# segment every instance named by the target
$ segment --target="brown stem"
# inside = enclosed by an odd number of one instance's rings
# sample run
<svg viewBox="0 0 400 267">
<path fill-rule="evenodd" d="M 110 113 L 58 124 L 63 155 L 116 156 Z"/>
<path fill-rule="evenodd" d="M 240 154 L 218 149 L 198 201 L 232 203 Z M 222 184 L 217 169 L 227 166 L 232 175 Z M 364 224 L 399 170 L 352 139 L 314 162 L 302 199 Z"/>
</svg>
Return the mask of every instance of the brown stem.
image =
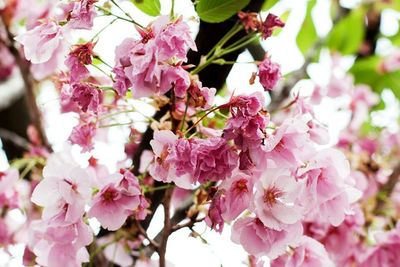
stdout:
<svg viewBox="0 0 400 267">
<path fill-rule="evenodd" d="M 38 132 L 43 145 L 50 151 L 52 151 L 51 145 L 49 143 L 43 127 L 42 119 L 42 115 L 37 105 L 36 101 L 36 97 L 34 91 L 35 87 L 34 84 L 34 80 L 30 71 L 30 64 L 23 58 L 21 56 L 18 50 L 15 46 L 14 37 L 4 22 L 4 18 L 1 17 L 2 24 L 7 36 L 7 41 L 1 40 L 8 49 L 15 59 L 15 61 L 20 71 L 25 87 L 28 105 L 30 112 L 32 121 L 34 126 Z"/>
<path fill-rule="evenodd" d="M 384 214 L 383 209 L 386 203 L 386 201 L 391 195 L 398 181 L 398 179 L 400 175 L 400 163 L 394 167 L 392 174 L 389 177 L 387 181 L 381 188 L 378 194 L 377 201 L 374 211 L 374 214 Z"/>
<path fill-rule="evenodd" d="M 159 266 L 161 267 L 165 267 L 166 265 L 166 261 L 165 257 L 169 235 L 171 234 L 171 227 L 170 208 L 171 199 L 173 191 L 173 188 L 167 188 L 165 192 L 163 201 L 164 213 L 164 225 L 161 242 L 160 241 L 159 251 L 158 249 L 160 259 L 159 262 Z"/>
</svg>

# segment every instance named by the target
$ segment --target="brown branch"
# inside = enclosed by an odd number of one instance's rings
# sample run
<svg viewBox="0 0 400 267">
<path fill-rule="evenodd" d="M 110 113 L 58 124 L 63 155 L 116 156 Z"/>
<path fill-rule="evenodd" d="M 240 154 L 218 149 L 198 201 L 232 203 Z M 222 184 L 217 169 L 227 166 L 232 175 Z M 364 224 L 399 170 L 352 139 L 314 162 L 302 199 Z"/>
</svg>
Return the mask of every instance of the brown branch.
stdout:
<svg viewBox="0 0 400 267">
<path fill-rule="evenodd" d="M 386 183 L 381 187 L 379 192 L 377 196 L 377 202 L 375 206 L 374 213 L 375 214 L 384 214 L 383 209 L 385 205 L 387 200 L 391 195 L 398 181 L 398 179 L 400 175 L 400 163 L 398 163 L 393 170 L 392 174 L 389 177 Z"/>
<path fill-rule="evenodd" d="M 173 191 L 173 188 L 169 188 L 165 190 L 165 193 L 163 201 L 164 213 L 164 227 L 162 233 L 162 237 L 158 251 L 160 259 L 159 260 L 159 266 L 161 267 L 165 267 L 166 265 L 166 261 L 165 257 L 167 246 L 168 239 L 171 233 L 171 227 L 172 229 L 170 214 L 170 207 L 171 199 Z"/>
<path fill-rule="evenodd" d="M 140 233 L 141 234 L 148 240 L 150 244 L 154 249 L 156 251 L 158 251 L 158 249 L 160 246 L 157 242 L 149 237 L 146 230 L 141 226 L 140 221 L 139 223 L 136 219 L 135 221 L 136 227 L 137 227 Z"/>
<path fill-rule="evenodd" d="M 52 151 L 51 145 L 49 143 L 43 127 L 42 119 L 42 115 L 37 105 L 36 101 L 36 97 L 34 91 L 34 80 L 31 74 L 30 69 L 30 64 L 25 59 L 21 57 L 20 53 L 15 46 L 14 37 L 7 26 L 5 22 L 3 17 L 1 17 L 2 24 L 7 36 L 7 40 L 0 40 L 8 49 L 15 59 L 15 61 L 19 69 L 25 86 L 27 103 L 30 113 L 32 121 L 34 126 L 38 132 L 43 145 L 50 151 Z"/>
<path fill-rule="evenodd" d="M 14 144 L 20 148 L 24 150 L 28 150 L 29 148 L 29 142 L 24 138 L 20 136 L 13 132 L 3 128 L 0 128 L 0 137 L 2 140 L 6 140 L 13 143 Z"/>
</svg>

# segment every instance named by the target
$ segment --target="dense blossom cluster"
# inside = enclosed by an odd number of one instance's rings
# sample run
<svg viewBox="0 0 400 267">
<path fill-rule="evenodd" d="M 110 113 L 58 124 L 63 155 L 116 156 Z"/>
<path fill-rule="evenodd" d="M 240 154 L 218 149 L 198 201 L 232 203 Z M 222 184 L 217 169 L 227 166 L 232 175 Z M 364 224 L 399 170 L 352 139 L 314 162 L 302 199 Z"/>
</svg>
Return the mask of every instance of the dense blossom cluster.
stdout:
<svg viewBox="0 0 400 267">
<path fill-rule="evenodd" d="M 378 194 L 392 172 L 376 166 L 381 157 L 398 157 L 400 153 L 398 133 L 385 132 L 380 139 L 360 136 L 358 130 L 368 117 L 369 109 L 378 102 L 377 96 L 366 85 L 354 85 L 353 77 L 333 71 L 327 84 L 316 84 L 310 97 L 297 96 L 286 106 L 274 112 L 268 112 L 266 96 L 282 78 L 280 67 L 267 53 L 264 60 L 256 63 L 258 70 L 250 79 L 252 84 L 257 76 L 264 90 L 243 95 L 234 93 L 222 104 L 214 105 L 217 89 L 204 86 L 197 74 L 204 67 L 215 62 L 205 56 L 197 67 L 187 63 L 188 50 L 198 51 L 190 27 L 182 17 L 159 16 L 145 28 L 136 23 L 137 35 L 130 33 L 115 49 L 115 63 L 110 66 L 95 52 L 98 39 L 85 40 L 71 46 L 71 33 L 75 30 L 91 30 L 97 13 L 107 14 L 107 4 L 99 8 L 94 0 L 81 0 L 43 6 L 33 21 L 26 21 L 27 31 L 16 37 L 35 79 L 40 80 L 51 76 L 60 94 L 60 108 L 63 113 L 74 112 L 77 122 L 67 141 L 80 147 L 82 153 L 91 154 L 87 162 L 77 162 L 68 148 L 58 153 L 47 151 L 31 136 L 32 147 L 26 158 L 35 163 L 22 176 L 30 172 L 32 181 L 28 186 L 15 168 L 0 173 L 0 243 L 5 246 L 20 242 L 25 242 L 24 263 L 44 266 L 79 266 L 94 259 L 100 251 L 106 259 L 122 266 L 157 266 L 157 262 L 149 259 L 148 250 L 161 245 L 149 238 L 143 226 L 152 215 L 151 205 L 161 201 L 183 202 L 188 198 L 193 203 L 186 213 L 191 222 L 204 221 L 212 230 L 222 233 L 226 224 L 231 224 L 231 241 L 241 245 L 259 267 L 265 255 L 271 260 L 271 266 L 400 266 L 398 254 L 400 247 L 400 224 L 378 216 L 388 228 L 380 227 L 368 231 L 376 212 L 369 205 L 369 198 Z M 101 139 L 101 130 L 114 122 L 114 116 L 134 112 L 148 119 L 139 109 L 130 102 L 130 98 L 152 105 L 161 115 L 149 119 L 147 132 L 142 133 L 132 121 L 128 126 L 129 140 L 125 147 L 126 159 L 119 162 L 115 173 L 98 163 L 92 154 L 96 140 Z M 331 145 L 328 130 L 317 118 L 314 109 L 323 99 L 347 97 L 344 108 L 351 114 L 347 129 L 341 133 L 337 147 Z M 276 15 L 268 14 L 263 22 L 258 14 L 239 12 L 242 31 L 267 40 L 275 29 L 285 25 Z M 27 214 L 26 227 L 11 231 L 8 211 L 25 208 Z M 0 48 L 7 64 L 0 66 L 0 80 L 11 73 L 15 62 Z M 399 68 L 397 60 L 388 59 L 380 65 L 383 72 L 389 72 Z M 400 186 L 390 196 L 395 204 L 394 210 L 400 210 Z M 93 67 L 109 67 L 108 75 L 94 75 Z M 166 192 L 161 200 L 152 197 L 157 190 Z M 172 211 L 168 202 L 163 204 L 166 216 Z M 92 222 L 99 223 L 102 230 L 94 232 Z M 165 224 L 172 233 L 181 225 L 173 225 Z M 20 238 L 23 232 L 28 232 L 29 238 Z"/>
</svg>

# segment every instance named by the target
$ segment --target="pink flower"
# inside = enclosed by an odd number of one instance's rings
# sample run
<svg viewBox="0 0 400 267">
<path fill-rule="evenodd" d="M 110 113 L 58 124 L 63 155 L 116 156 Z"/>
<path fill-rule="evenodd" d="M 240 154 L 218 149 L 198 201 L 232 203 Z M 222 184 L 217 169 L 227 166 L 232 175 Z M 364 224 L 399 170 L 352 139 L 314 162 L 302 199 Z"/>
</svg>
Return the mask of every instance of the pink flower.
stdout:
<svg viewBox="0 0 400 267">
<path fill-rule="evenodd" d="M 309 159 L 306 165 L 298 170 L 298 174 L 301 179 L 305 179 L 306 184 L 305 191 L 305 200 L 308 208 L 309 216 L 315 216 L 336 226 L 343 222 L 346 214 L 351 214 L 351 209 L 350 204 L 356 201 L 361 195 L 360 191 L 353 187 L 349 178 L 350 171 L 349 164 L 344 155 L 340 151 L 333 149 L 325 149 L 320 151 L 313 157 Z"/>
<path fill-rule="evenodd" d="M 367 253 L 364 259 L 358 266 L 363 267 L 377 267 L 384 266 L 391 267 L 400 266 L 400 257 L 398 257 L 398 253 L 400 249 L 400 223 L 397 223 L 395 228 L 385 233 L 378 234 L 374 237 L 376 237 L 377 244 L 371 249 Z"/>
<path fill-rule="evenodd" d="M 73 7 L 68 18 L 66 19 L 69 21 L 67 25 L 73 29 L 85 29 L 90 30 L 93 26 L 93 22 L 94 18 L 96 15 L 94 3 L 98 2 L 96 1 L 98 0 L 79 0 L 74 2 Z"/>
<path fill-rule="evenodd" d="M 76 102 L 82 111 L 86 113 L 86 112 L 90 111 L 94 113 L 96 113 L 99 111 L 99 107 L 102 103 L 103 99 L 103 92 L 99 89 L 95 88 L 93 85 L 85 83 L 77 83 L 72 85 L 72 95 L 71 97 L 72 101 Z"/>
<path fill-rule="evenodd" d="M 306 236 L 302 236 L 299 246 L 295 248 L 289 253 L 287 253 L 272 261 L 271 263 L 271 267 L 318 267 L 323 266 L 330 267 L 334 267 L 335 265 L 331 260 L 328 255 L 328 254 L 323 245 L 314 239 Z"/>
<path fill-rule="evenodd" d="M 176 96 L 180 98 L 184 98 L 186 94 L 186 90 L 190 87 L 190 82 L 189 73 L 180 66 L 165 66 L 163 69 L 163 75 L 161 76 L 160 91 L 161 94 L 165 94 L 167 92 L 172 88 L 173 88 Z"/>
<path fill-rule="evenodd" d="M 166 182 L 174 181 L 179 186 L 183 188 L 191 188 L 191 185 L 197 182 L 204 183 L 208 181 L 216 181 L 223 180 L 230 176 L 233 170 L 237 165 L 237 155 L 228 145 L 224 139 L 216 137 L 205 139 L 192 138 L 188 140 L 184 139 L 179 139 L 170 131 L 159 131 L 154 134 L 154 139 L 150 143 L 155 154 L 155 161 L 150 168 L 150 173 L 154 179 Z"/>
<path fill-rule="evenodd" d="M 309 128 L 304 121 L 296 117 L 297 118 L 289 118 L 282 123 L 282 125 L 277 128 L 274 133 L 266 138 L 264 144 L 263 149 L 266 153 L 266 158 L 272 159 L 277 165 L 282 166 L 296 166 L 302 162 L 303 151 L 313 151 L 308 141 L 309 139 L 309 133 L 308 135 Z"/>
<path fill-rule="evenodd" d="M 187 92 L 190 96 L 189 102 L 191 106 L 196 107 L 206 108 L 210 108 L 212 106 L 216 92 L 216 89 L 214 88 L 203 87 L 200 81 L 193 81 L 192 79 L 192 82 L 190 86 L 187 91 Z"/>
<path fill-rule="evenodd" d="M 266 56 L 264 60 L 258 65 L 259 69 L 259 73 L 258 74 L 260 82 L 264 89 L 269 91 L 273 89 L 282 76 L 280 69 L 280 65 L 276 63 L 272 62 L 269 56 Z"/>
<path fill-rule="evenodd" d="M 22 44 L 24 48 L 24 52 L 26 59 L 30 61 L 34 64 L 49 62 L 53 58 L 57 57 L 57 52 L 60 47 L 63 46 L 63 35 L 62 28 L 56 22 L 52 21 L 47 21 L 39 25 L 23 34 L 16 37 L 15 39 Z"/>
<path fill-rule="evenodd" d="M 127 88 L 132 87 L 134 97 L 144 97 L 156 94 L 164 94 L 173 88 L 177 97 L 183 97 L 190 84 L 189 74 L 180 66 L 182 61 L 186 60 L 186 52 L 189 47 L 195 49 L 194 41 L 190 38 L 189 27 L 180 19 L 170 24 L 167 16 L 162 16 L 153 22 L 147 30 L 139 30 L 143 40 L 125 39 L 121 45 L 116 48 L 116 65 L 113 71 L 117 74 L 116 81 L 116 86 L 121 93 L 125 92 Z"/>
<path fill-rule="evenodd" d="M 265 39 L 266 39 L 272 35 L 273 31 L 276 27 L 280 27 L 281 28 L 285 26 L 285 23 L 280 20 L 280 18 L 275 15 L 270 13 L 262 24 L 262 38 Z"/>
<path fill-rule="evenodd" d="M 393 72 L 400 69 L 400 51 L 398 50 L 397 50 L 392 53 L 386 58 L 381 62 L 380 66 L 379 66 L 381 71 L 385 73 L 392 72 Z"/>
<path fill-rule="evenodd" d="M 182 16 L 172 23 L 164 24 L 168 21 L 168 17 L 164 16 L 159 18 L 153 23 L 152 28 L 154 30 L 155 38 L 155 45 L 159 48 L 160 60 L 165 61 L 173 57 L 175 57 L 183 61 L 186 61 L 186 55 L 189 48 L 197 52 L 196 44 L 190 35 L 190 30 L 189 25 L 182 21 Z"/>
<path fill-rule="evenodd" d="M 128 90 L 132 85 L 132 84 L 126 75 L 123 68 L 121 67 L 114 67 L 112 71 L 116 74 L 115 75 L 114 79 L 115 81 L 113 86 L 117 92 L 120 96 L 125 96 Z"/>
<path fill-rule="evenodd" d="M 235 152 L 230 148 L 225 140 L 221 138 L 215 137 L 214 138 L 202 139 L 194 139 L 192 149 L 192 156 L 196 161 L 193 177 L 195 181 L 199 181 L 200 183 L 204 183 L 208 181 L 217 181 L 224 180 L 231 176 L 233 170 L 237 165 L 238 160 Z"/>
<path fill-rule="evenodd" d="M 69 54 L 66 61 L 65 60 L 65 64 L 70 70 L 70 79 L 71 83 L 77 82 L 84 78 L 89 76 L 89 72 L 85 65 L 90 65 L 92 62 L 93 50 L 95 43 L 90 42 L 84 44 L 76 45 L 72 51 Z"/>
<path fill-rule="evenodd" d="M 294 224 L 300 221 L 303 217 L 304 210 L 298 199 L 299 195 L 302 190 L 302 184 L 294 179 L 286 169 L 278 169 L 268 166 L 268 168 L 264 171 L 256 185 L 256 190 L 253 203 L 255 212 L 264 225 L 273 229 L 279 230 L 283 229 L 288 225 Z"/>
<path fill-rule="evenodd" d="M 64 218 L 65 214 L 62 212 L 49 219 L 37 221 L 33 221 L 30 226 L 32 237 L 30 241 L 32 250 L 37 255 L 36 262 L 42 266 L 57 267 L 69 266 L 73 267 L 77 266 L 81 266 L 83 262 L 89 262 L 89 255 L 85 247 L 91 243 L 93 239 L 92 233 L 89 227 L 81 219 L 72 224 L 66 224 Z"/>
<path fill-rule="evenodd" d="M 243 247 L 248 253 L 257 257 L 262 256 L 267 256 L 272 260 L 285 253 L 287 246 L 293 246 L 297 244 L 302 235 L 303 229 L 300 223 L 290 225 L 285 229 L 279 231 L 271 229 L 263 225 L 259 219 L 255 218 L 241 218 L 235 222 L 232 228 L 232 233 L 231 237 L 232 241 L 243 246 Z"/>
<path fill-rule="evenodd" d="M 113 183 L 110 183 L 102 188 L 100 192 L 96 194 L 92 201 L 91 207 L 88 213 L 88 217 L 95 217 L 101 224 L 105 228 L 114 231 L 120 228 L 124 223 L 127 217 L 133 214 L 134 211 L 139 210 L 139 206 L 142 202 L 141 195 L 141 191 L 136 177 L 128 171 L 125 171 L 124 176 L 120 175 Z"/>
<path fill-rule="evenodd" d="M 90 179 L 86 171 L 78 166 L 71 163 L 74 161 L 69 157 L 65 156 L 60 153 L 50 156 L 43 171 L 43 175 L 44 179 L 36 186 L 32 194 L 31 201 L 37 205 L 43 207 L 43 218 L 47 219 L 52 217 L 64 210 L 65 210 L 65 222 L 74 223 L 83 215 L 85 206 L 88 203 L 91 196 Z"/>
<path fill-rule="evenodd" d="M 243 173 L 239 172 L 235 172 L 232 177 L 223 181 L 219 187 L 220 190 L 223 190 L 225 197 L 224 205 L 225 207 L 222 216 L 226 221 L 231 221 L 237 218 L 243 211 L 247 209 L 252 199 L 253 195 L 253 186 L 254 182 L 251 177 Z"/>
<path fill-rule="evenodd" d="M 7 209 L 12 209 L 17 208 L 19 207 L 18 202 L 18 193 L 16 190 L 16 184 L 19 178 L 19 174 L 18 170 L 11 168 L 4 172 L 0 172 L 0 209 L 4 207 L 7 207 Z"/>
<path fill-rule="evenodd" d="M 90 151 L 94 148 L 93 139 L 96 133 L 96 124 L 92 123 L 86 123 L 82 122 L 73 128 L 68 140 L 73 144 L 76 144 L 82 147 L 82 152 L 86 152 Z"/>
</svg>

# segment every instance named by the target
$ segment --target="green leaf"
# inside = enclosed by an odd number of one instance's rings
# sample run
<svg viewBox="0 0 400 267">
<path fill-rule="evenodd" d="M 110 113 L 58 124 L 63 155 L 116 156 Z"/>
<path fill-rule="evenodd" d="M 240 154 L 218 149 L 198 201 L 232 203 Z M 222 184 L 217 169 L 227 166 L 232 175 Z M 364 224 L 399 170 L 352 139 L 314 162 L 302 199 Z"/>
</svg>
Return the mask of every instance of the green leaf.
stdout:
<svg viewBox="0 0 400 267">
<path fill-rule="evenodd" d="M 199 1 L 196 7 L 196 10 L 201 20 L 211 23 L 216 23 L 221 22 L 229 18 L 235 14 L 247 5 L 251 0 L 199 0 Z"/>
<path fill-rule="evenodd" d="M 268 10 L 272 7 L 278 2 L 280 1 L 278 0 L 265 0 L 263 5 L 262 6 L 261 10 L 264 11 Z"/>
<path fill-rule="evenodd" d="M 362 43 L 364 39 L 365 31 L 364 19 L 365 15 L 365 11 L 362 7 L 357 9 L 354 9 L 345 17 L 338 22 L 333 28 L 328 37 L 328 41 L 327 42 L 328 46 L 331 50 L 340 52 L 343 55 L 348 55 L 357 52 Z"/>
<path fill-rule="evenodd" d="M 400 70 L 396 71 L 387 73 L 382 72 L 379 67 L 383 59 L 377 56 L 376 56 L 372 56 L 364 59 L 357 60 L 353 66 L 350 71 L 354 76 L 356 84 L 365 84 L 370 85 L 373 91 L 379 94 L 385 89 L 390 89 L 397 98 L 400 99 Z"/>
<path fill-rule="evenodd" d="M 146 14 L 152 16 L 156 16 L 160 15 L 161 6 L 159 0 L 131 0 L 132 3 L 140 10 Z"/>
<path fill-rule="evenodd" d="M 317 40 L 318 36 L 316 30 L 311 14 L 311 12 L 314 7 L 316 3 L 316 0 L 310 0 L 307 5 L 306 15 L 300 30 L 297 36 L 296 41 L 299 48 L 303 55 L 306 55 L 309 50 Z"/>
</svg>

